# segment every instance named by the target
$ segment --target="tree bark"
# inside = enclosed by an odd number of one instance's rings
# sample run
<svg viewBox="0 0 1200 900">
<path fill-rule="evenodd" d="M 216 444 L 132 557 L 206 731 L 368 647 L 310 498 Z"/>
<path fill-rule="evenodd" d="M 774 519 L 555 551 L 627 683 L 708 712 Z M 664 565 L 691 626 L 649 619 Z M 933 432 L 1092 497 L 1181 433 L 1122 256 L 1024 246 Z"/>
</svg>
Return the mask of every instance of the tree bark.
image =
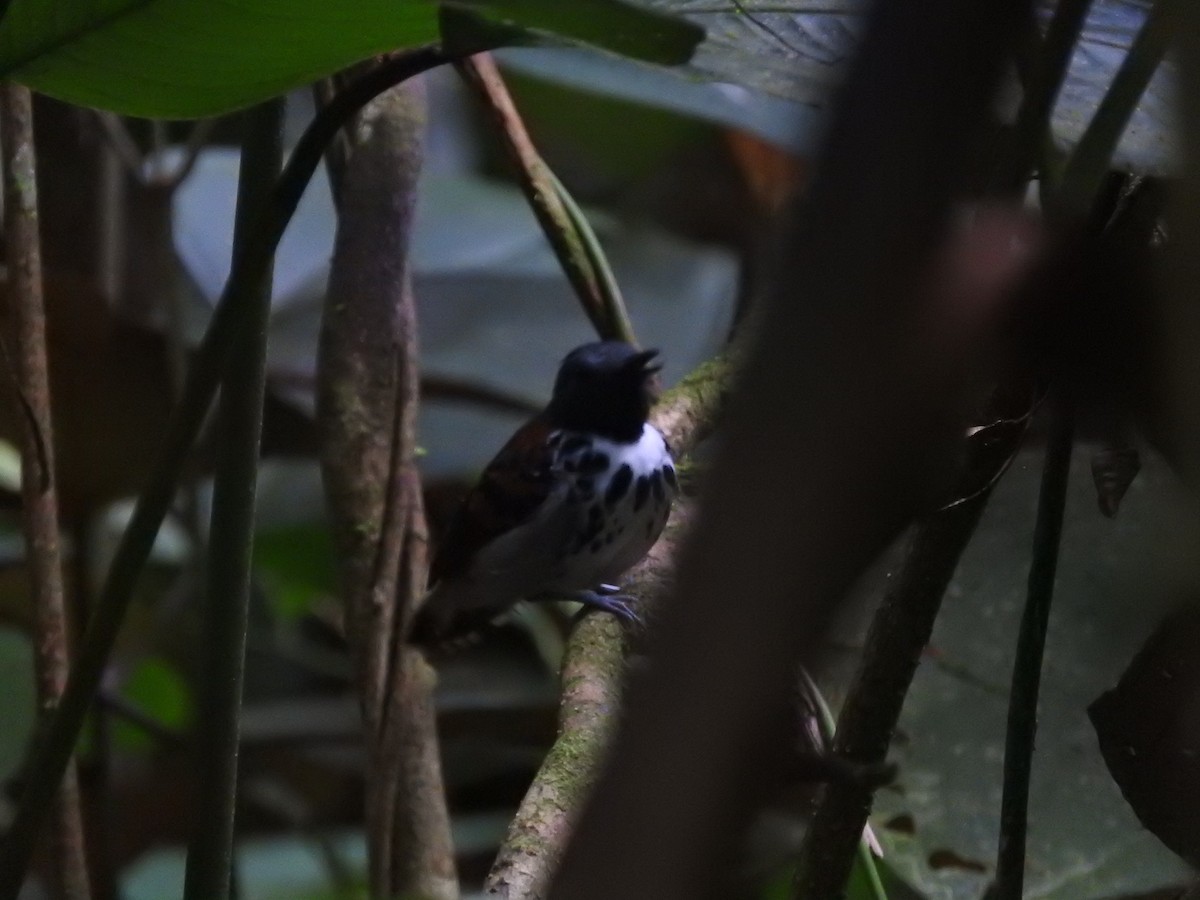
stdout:
<svg viewBox="0 0 1200 900">
<path fill-rule="evenodd" d="M 415 421 L 418 399 L 417 326 L 408 255 L 424 131 L 424 100 L 420 85 L 407 85 L 378 96 L 353 122 L 332 165 L 339 206 L 339 221 L 319 348 L 317 393 L 322 465 L 331 517 L 342 560 L 346 629 L 359 681 L 368 753 L 367 826 L 371 894 L 378 899 L 408 893 L 434 898 L 456 898 L 458 890 L 431 703 L 433 671 L 402 642 L 406 619 L 425 590 L 427 538 L 419 479 L 415 466 Z"/>
<path fill-rule="evenodd" d="M 13 401 L 21 408 L 22 508 L 26 553 L 34 615 L 34 657 L 40 718 L 44 721 L 54 713 L 65 688 L 69 670 L 68 626 L 64 595 L 48 369 L 31 96 L 27 88 L 7 83 L 0 87 L 0 133 L 3 139 L 5 234 L 7 263 L 13 301 L 3 341 L 6 366 L 13 381 Z M 75 761 L 69 760 L 51 812 L 50 871 L 55 895 L 73 900 L 86 900 L 90 895 Z"/>
</svg>

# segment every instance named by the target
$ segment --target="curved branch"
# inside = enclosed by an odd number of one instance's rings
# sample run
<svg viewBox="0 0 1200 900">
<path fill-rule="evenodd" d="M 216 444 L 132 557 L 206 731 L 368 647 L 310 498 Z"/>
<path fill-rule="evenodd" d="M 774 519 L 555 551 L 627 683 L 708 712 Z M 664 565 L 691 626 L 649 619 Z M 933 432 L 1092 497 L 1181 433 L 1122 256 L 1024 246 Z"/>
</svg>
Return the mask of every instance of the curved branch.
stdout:
<svg viewBox="0 0 1200 900">
<path fill-rule="evenodd" d="M 540 898 L 546 894 L 551 876 L 570 837 L 574 821 L 598 770 L 619 705 L 627 643 L 625 629 L 611 616 L 585 615 L 570 636 L 562 666 L 559 733 L 518 810 L 485 883 L 487 893 L 507 898 Z M 662 431 L 680 459 L 711 431 L 733 372 L 726 355 L 700 366 L 675 388 L 665 394 L 655 409 L 651 420 Z M 670 524 L 648 556 L 625 578 L 625 587 L 652 611 L 657 600 L 667 594 L 673 582 L 675 551 L 689 519 L 687 504 L 679 503 L 673 511 Z"/>
</svg>

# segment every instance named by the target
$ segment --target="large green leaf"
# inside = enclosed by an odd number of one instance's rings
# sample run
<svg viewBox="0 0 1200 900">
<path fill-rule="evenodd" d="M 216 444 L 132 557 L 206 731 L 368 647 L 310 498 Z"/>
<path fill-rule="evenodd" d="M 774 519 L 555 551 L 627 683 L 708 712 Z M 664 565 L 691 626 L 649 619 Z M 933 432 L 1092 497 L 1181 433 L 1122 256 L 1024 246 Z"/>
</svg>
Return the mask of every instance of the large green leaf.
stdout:
<svg viewBox="0 0 1200 900">
<path fill-rule="evenodd" d="M 0 28 L 0 75 L 64 100 L 134 115 L 181 118 L 214 114 L 241 107 L 308 82 L 370 55 L 439 40 L 438 5 L 432 0 L 71 0 L 14 0 Z M 452 6 L 487 21 L 527 31 L 529 41 L 551 39 L 591 43 L 649 61 L 675 63 L 686 60 L 703 33 L 698 27 L 662 14 L 636 9 L 618 0 L 583 0 L 564 5 L 558 0 L 460 0 Z"/>
</svg>

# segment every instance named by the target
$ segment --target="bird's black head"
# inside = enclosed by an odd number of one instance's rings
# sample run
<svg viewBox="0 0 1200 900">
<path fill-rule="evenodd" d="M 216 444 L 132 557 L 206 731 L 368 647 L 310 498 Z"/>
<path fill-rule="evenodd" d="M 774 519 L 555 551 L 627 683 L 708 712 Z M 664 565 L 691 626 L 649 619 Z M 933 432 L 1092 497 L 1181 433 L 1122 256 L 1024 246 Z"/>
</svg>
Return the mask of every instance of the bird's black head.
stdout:
<svg viewBox="0 0 1200 900">
<path fill-rule="evenodd" d="M 595 433 L 617 441 L 630 442 L 639 439 L 653 399 L 652 376 L 662 367 L 651 364 L 658 350 L 641 351 L 619 340 L 584 344 L 568 354 L 561 365 L 546 416 L 554 427 Z"/>
</svg>

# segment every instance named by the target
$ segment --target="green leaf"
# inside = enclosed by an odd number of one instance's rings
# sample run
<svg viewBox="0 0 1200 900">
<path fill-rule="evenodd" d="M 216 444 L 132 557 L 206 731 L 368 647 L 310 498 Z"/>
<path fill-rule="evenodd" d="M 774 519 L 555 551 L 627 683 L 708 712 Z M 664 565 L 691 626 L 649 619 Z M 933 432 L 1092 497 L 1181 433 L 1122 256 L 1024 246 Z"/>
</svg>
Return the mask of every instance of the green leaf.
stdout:
<svg viewBox="0 0 1200 900">
<path fill-rule="evenodd" d="M 255 540 L 255 567 L 270 596 L 273 607 L 282 618 L 295 619 L 308 611 L 316 598 L 332 593 L 335 589 L 336 573 L 332 538 L 327 528 L 316 526 L 298 526 L 271 530 L 257 534 Z"/>
<path fill-rule="evenodd" d="M 102 0 L 64 3 L 53 0 L 14 0 L 0 28 L 0 75 L 66 101 L 135 115 L 180 118 L 209 115 L 244 106 L 323 76 L 368 55 L 437 40 L 436 8 L 430 3 L 393 0 L 359 0 L 331 3 L 320 0 L 247 0 L 235 3 L 210 0 Z"/>
<path fill-rule="evenodd" d="M 0 27 L 0 75 L 69 102 L 147 117 L 182 118 L 212 115 L 243 107 L 314 80 L 372 55 L 438 41 L 438 6 L 431 0 L 263 0 L 99 0 L 63 3 L 58 0 L 14 0 Z M 477 0 L 455 5 L 507 27 L 532 30 L 531 42 L 552 35 L 569 41 L 588 42 L 645 60 L 668 63 L 685 61 L 704 34 L 699 27 L 660 13 L 639 10 L 617 0 Z"/>
<path fill-rule="evenodd" d="M 182 732 L 188 728 L 193 718 L 194 708 L 191 693 L 185 679 L 172 664 L 161 658 L 148 658 L 139 663 L 127 679 L 122 690 L 123 696 L 142 712 L 169 730 Z M 148 749 L 154 745 L 154 740 L 144 729 L 123 720 L 117 720 L 114 727 L 114 737 L 120 746 L 131 749 Z"/>
<path fill-rule="evenodd" d="M 611 0 L 488 0 L 443 0 L 445 9 L 467 12 L 478 17 L 491 27 L 488 33 L 508 35 L 507 43 L 537 43 L 536 38 L 566 37 L 572 41 L 600 47 L 625 56 L 666 65 L 678 65 L 688 62 L 705 33 L 702 27 L 666 13 Z M 522 41 L 518 36 L 521 31 L 529 33 L 530 39 Z"/>
<path fill-rule="evenodd" d="M 846 886 L 844 900 L 878 900 L 881 895 L 872 878 L 860 854 L 855 860 Z M 787 865 L 765 884 L 759 894 L 759 900 L 792 900 L 794 893 L 795 865 Z M 875 860 L 874 863 L 885 886 L 883 897 L 889 900 L 907 900 L 917 895 L 898 880 L 895 875 L 888 870 L 883 860 Z"/>
<path fill-rule="evenodd" d="M 0 733 L 0 779 L 9 779 L 24 761 L 35 720 L 36 696 L 33 678 L 33 655 L 29 640 L 25 635 L 8 628 L 0 628 L 0 681 L 5 687 L 0 703 L 0 718 L 5 724 Z"/>
</svg>

